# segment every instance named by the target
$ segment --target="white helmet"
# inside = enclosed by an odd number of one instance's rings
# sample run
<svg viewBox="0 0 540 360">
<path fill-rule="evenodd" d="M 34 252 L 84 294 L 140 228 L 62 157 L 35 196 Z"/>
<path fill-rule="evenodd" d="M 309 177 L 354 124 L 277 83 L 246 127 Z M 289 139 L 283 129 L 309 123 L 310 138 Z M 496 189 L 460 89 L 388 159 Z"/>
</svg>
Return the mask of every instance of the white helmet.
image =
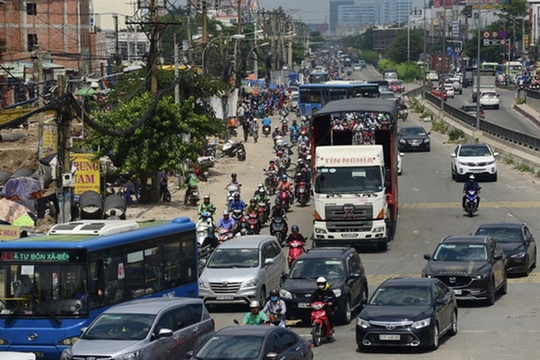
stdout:
<svg viewBox="0 0 540 360">
<path fill-rule="evenodd" d="M 472 173 L 469 177 L 470 180 L 474 180 L 475 178 L 475 177 Z"/>
<path fill-rule="evenodd" d="M 254 300 L 255 301 L 251 301 L 249 307 L 252 308 L 258 308 L 260 307 L 260 303 L 258 301 Z"/>
<path fill-rule="evenodd" d="M 317 280 L 317 284 L 326 284 L 327 281 L 326 278 L 322 277 L 319 277 Z"/>
</svg>

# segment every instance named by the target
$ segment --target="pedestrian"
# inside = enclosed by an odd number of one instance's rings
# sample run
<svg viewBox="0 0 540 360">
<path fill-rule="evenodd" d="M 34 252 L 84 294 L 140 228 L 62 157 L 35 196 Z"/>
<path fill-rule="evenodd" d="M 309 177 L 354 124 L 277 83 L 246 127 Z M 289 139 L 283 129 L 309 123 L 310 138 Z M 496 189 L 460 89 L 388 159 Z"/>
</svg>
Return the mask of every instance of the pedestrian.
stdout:
<svg viewBox="0 0 540 360">
<path fill-rule="evenodd" d="M 240 103 L 237 110 L 237 118 L 241 125 L 242 124 L 243 124 L 245 116 L 245 109 L 243 105 L 243 103 Z"/>
<path fill-rule="evenodd" d="M 246 142 L 248 141 L 249 131 L 250 125 L 248 120 L 244 118 L 241 124 L 242 124 L 243 131 L 244 137 L 244 141 Z"/>
<path fill-rule="evenodd" d="M 254 140 L 254 144 L 258 142 L 259 130 L 259 124 L 256 118 L 254 118 L 251 122 L 250 126 L 253 133 Z"/>
</svg>

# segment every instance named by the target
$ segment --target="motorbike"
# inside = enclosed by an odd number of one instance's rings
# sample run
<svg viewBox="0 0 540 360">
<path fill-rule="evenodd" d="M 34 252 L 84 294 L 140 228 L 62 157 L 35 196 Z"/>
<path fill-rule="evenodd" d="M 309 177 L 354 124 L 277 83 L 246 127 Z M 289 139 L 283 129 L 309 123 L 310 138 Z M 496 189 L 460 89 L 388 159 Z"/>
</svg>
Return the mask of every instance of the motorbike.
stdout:
<svg viewBox="0 0 540 360">
<path fill-rule="evenodd" d="M 250 234 L 259 234 L 260 232 L 260 228 L 261 226 L 259 220 L 259 215 L 257 211 L 251 211 L 248 216 L 249 230 Z"/>
<path fill-rule="evenodd" d="M 293 145 L 297 144 L 298 142 L 299 131 L 297 130 L 291 130 L 290 135 L 290 140 Z"/>
<path fill-rule="evenodd" d="M 275 313 L 274 312 L 267 314 L 268 318 L 268 320 L 266 323 L 267 325 L 276 326 L 282 326 L 282 323 L 283 315 L 280 308 L 279 307 Z"/>
<path fill-rule="evenodd" d="M 218 234 L 219 242 L 222 243 L 228 240 L 233 238 L 232 232 L 230 230 L 224 229 L 220 229 Z"/>
<path fill-rule="evenodd" d="M 465 209 L 469 216 L 469 217 L 473 217 L 474 212 L 476 212 L 478 208 L 478 191 L 474 190 L 467 190 L 465 197 Z"/>
<path fill-rule="evenodd" d="M 215 234 L 215 227 L 210 225 L 206 231 L 206 235 L 201 243 L 199 243 L 199 259 L 208 259 L 214 250 L 219 244 L 219 238 Z"/>
<path fill-rule="evenodd" d="M 279 136 L 275 136 L 274 141 L 274 150 L 277 152 L 283 145 L 283 141 L 282 136 L 278 135 Z"/>
<path fill-rule="evenodd" d="M 236 128 L 234 127 L 229 127 L 228 129 L 228 133 L 229 137 L 236 137 L 238 135 L 237 132 Z"/>
<path fill-rule="evenodd" d="M 288 131 L 288 120 L 285 118 L 281 120 L 281 125 L 282 123 L 281 129 L 281 133 L 284 135 L 286 135 Z"/>
<path fill-rule="evenodd" d="M 268 205 L 264 202 L 260 202 L 257 204 L 258 206 L 259 211 L 258 209 L 259 222 L 260 226 L 264 225 L 268 220 L 267 216 L 268 212 Z"/>
<path fill-rule="evenodd" d="M 309 201 L 310 197 L 309 193 L 307 191 L 307 183 L 303 181 L 300 181 L 298 185 L 298 189 L 297 200 L 302 207 L 306 205 Z"/>
<path fill-rule="evenodd" d="M 245 154 L 245 149 L 242 141 L 237 142 L 231 141 L 233 140 L 228 140 L 223 146 L 221 153 L 221 157 L 226 157 L 224 156 L 232 157 L 236 156 L 239 149 L 243 149 Z"/>
<path fill-rule="evenodd" d="M 327 312 L 327 302 L 318 301 L 311 304 L 312 309 L 311 316 L 312 335 L 313 345 L 316 347 L 320 346 L 323 338 L 330 340 L 332 336 L 332 327 L 329 320 Z M 331 300 L 329 298 L 327 301 Z"/>
<path fill-rule="evenodd" d="M 400 108 L 399 114 L 402 120 L 405 121 L 407 118 L 409 114 L 407 106 L 408 105 L 402 104 Z"/>
<path fill-rule="evenodd" d="M 193 186 L 188 194 L 187 203 L 188 203 L 194 206 L 197 205 L 198 201 L 200 200 L 199 196 L 198 187 Z"/>
<path fill-rule="evenodd" d="M 265 170 L 267 174 L 267 176 L 265 180 L 265 186 L 268 190 L 269 195 L 271 196 L 275 194 L 277 189 L 278 181 L 276 176 L 276 172 L 271 170 L 272 171 L 267 171 Z"/>
<path fill-rule="evenodd" d="M 294 240 L 290 241 L 287 245 L 289 247 L 288 256 L 288 261 L 289 269 L 291 268 L 295 260 L 301 255 L 305 252 L 304 244 L 299 240 Z"/>
<path fill-rule="evenodd" d="M 274 217 L 270 226 L 270 232 L 272 236 L 275 236 L 281 245 L 284 246 L 288 229 L 284 219 L 282 218 L 284 217 Z"/>
<path fill-rule="evenodd" d="M 226 200 L 227 208 L 234 198 L 234 193 L 239 192 L 239 190 L 238 186 L 234 185 L 229 185 L 227 188 L 227 195 Z"/>
<path fill-rule="evenodd" d="M 205 183 L 208 179 L 209 173 L 208 169 L 214 166 L 215 164 L 215 158 L 211 156 L 205 156 L 203 157 L 198 157 L 196 162 L 194 166 L 194 170 L 195 174 L 198 178 L 201 181 L 205 181 Z"/>
<path fill-rule="evenodd" d="M 246 153 L 245 148 L 243 143 L 240 143 L 240 144 L 237 149 L 237 157 L 238 161 L 245 161 L 246 159 Z"/>
<path fill-rule="evenodd" d="M 235 223 L 239 223 L 243 217 L 243 210 L 239 209 L 235 209 L 233 210 L 232 211 L 232 218 L 234 219 Z"/>
<path fill-rule="evenodd" d="M 291 199 L 290 198 L 290 192 L 287 190 L 280 190 L 278 194 L 278 196 L 284 209 L 287 211 L 289 210 L 290 206 Z"/>
<path fill-rule="evenodd" d="M 262 132 L 265 137 L 268 137 L 271 133 L 271 127 L 269 126 L 263 126 L 262 128 Z"/>
</svg>

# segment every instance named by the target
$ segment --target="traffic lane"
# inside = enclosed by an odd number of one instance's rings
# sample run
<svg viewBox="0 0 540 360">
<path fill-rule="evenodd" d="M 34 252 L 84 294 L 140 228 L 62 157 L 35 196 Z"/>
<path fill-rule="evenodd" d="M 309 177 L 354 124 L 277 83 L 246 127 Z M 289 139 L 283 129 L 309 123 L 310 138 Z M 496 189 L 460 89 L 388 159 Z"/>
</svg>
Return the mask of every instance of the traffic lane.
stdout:
<svg viewBox="0 0 540 360">
<path fill-rule="evenodd" d="M 511 90 L 497 89 L 497 91 L 500 95 L 500 109 L 484 109 L 485 117 L 487 122 L 512 130 L 535 136 L 540 136 L 540 129 L 534 125 L 531 121 L 517 114 L 512 108 L 513 103 L 516 96 L 516 92 Z M 446 101 L 453 106 L 459 108 L 466 103 L 472 103 L 472 89 L 464 89 L 463 95 L 456 95 L 454 99 L 451 98 Z"/>
</svg>

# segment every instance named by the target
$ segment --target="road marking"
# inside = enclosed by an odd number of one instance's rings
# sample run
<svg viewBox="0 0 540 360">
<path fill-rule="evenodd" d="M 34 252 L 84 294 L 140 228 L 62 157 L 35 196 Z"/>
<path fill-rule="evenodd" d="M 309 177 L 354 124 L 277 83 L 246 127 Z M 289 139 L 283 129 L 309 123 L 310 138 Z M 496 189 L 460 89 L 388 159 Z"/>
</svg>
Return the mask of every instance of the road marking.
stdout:
<svg viewBox="0 0 540 360">
<path fill-rule="evenodd" d="M 421 274 L 408 274 L 404 275 L 394 274 L 387 274 L 385 275 L 366 275 L 370 287 L 375 284 L 379 284 L 386 280 L 390 278 L 397 277 L 417 277 L 415 278 L 421 277 Z M 508 278 L 508 283 L 511 284 L 536 283 L 540 283 L 540 272 L 536 273 L 530 273 L 529 276 L 525 277 L 512 278 Z"/>
<path fill-rule="evenodd" d="M 495 202 L 481 201 L 481 208 L 496 208 L 494 209 L 503 208 L 540 208 L 540 202 L 519 201 L 515 202 Z M 448 202 L 446 203 L 400 203 L 400 207 L 403 209 L 453 209 L 457 207 L 460 208 L 462 203 L 454 202 Z"/>
</svg>

